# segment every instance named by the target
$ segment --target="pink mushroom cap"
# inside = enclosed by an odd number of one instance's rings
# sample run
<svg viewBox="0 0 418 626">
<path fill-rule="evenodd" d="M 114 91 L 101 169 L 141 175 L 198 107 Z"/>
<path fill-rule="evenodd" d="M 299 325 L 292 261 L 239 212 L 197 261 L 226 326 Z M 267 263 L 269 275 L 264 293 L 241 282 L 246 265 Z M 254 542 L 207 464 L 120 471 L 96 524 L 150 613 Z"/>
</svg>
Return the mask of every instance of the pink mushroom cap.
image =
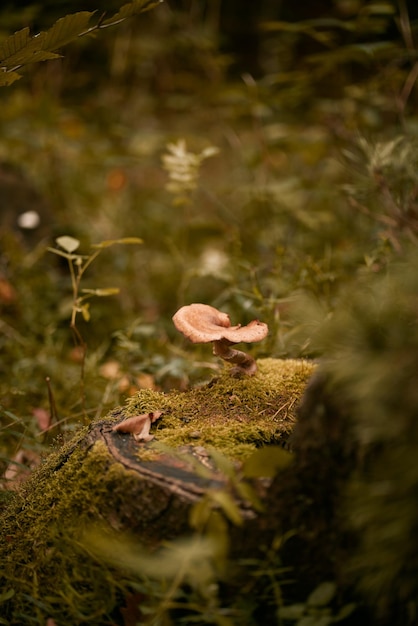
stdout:
<svg viewBox="0 0 418 626">
<path fill-rule="evenodd" d="M 260 341 L 266 337 L 268 333 L 268 325 L 257 320 L 253 320 L 247 326 L 232 326 L 228 315 L 209 305 L 197 303 L 193 303 L 182 307 L 176 312 L 172 319 L 177 330 L 194 343 L 209 343 L 209 342 L 226 340 L 232 344 L 243 342 L 250 343 Z"/>
</svg>

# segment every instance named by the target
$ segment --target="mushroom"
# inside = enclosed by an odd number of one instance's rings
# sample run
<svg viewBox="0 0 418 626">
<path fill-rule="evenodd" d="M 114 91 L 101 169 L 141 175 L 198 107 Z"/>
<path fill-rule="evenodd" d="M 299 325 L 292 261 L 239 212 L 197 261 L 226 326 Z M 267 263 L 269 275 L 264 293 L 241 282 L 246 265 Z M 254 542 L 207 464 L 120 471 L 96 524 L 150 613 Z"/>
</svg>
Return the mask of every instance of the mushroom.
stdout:
<svg viewBox="0 0 418 626">
<path fill-rule="evenodd" d="M 162 411 L 156 411 L 131 417 L 113 426 L 112 430 L 125 433 L 132 433 L 136 441 L 140 441 L 149 442 L 155 437 L 149 433 L 151 425 L 154 422 L 162 415 Z"/>
<path fill-rule="evenodd" d="M 242 342 L 250 343 L 262 340 L 268 335 L 268 325 L 255 319 L 245 326 L 232 326 L 228 315 L 209 305 L 194 303 L 180 308 L 172 318 L 176 329 L 194 343 L 206 343 L 213 342 L 213 353 L 235 366 L 230 372 L 234 376 L 245 374 L 252 376 L 257 372 L 257 366 L 255 360 L 249 355 L 244 352 L 231 348 L 234 344 Z"/>
</svg>

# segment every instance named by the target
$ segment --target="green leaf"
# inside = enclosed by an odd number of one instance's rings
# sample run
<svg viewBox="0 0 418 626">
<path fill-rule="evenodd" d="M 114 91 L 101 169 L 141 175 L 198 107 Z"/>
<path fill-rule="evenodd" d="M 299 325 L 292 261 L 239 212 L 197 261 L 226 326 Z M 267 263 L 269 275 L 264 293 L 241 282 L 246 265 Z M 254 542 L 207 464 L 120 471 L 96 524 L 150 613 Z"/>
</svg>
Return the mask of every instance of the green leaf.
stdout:
<svg viewBox="0 0 418 626">
<path fill-rule="evenodd" d="M 16 72 L 12 72 L 10 71 L 6 72 L 0 70 L 0 86 L 8 86 L 15 82 L 15 81 L 20 79 L 22 76 Z"/>
<path fill-rule="evenodd" d="M 95 295 L 101 297 L 113 295 L 117 294 L 121 291 L 120 290 L 119 288 L 100 288 L 96 289 L 82 289 L 82 292 L 88 294 Z"/>
<path fill-rule="evenodd" d="M 8 37 L 7 39 L 0 44 L 0 65 L 5 65 L 5 61 L 11 58 L 21 50 L 27 45 L 30 38 L 30 32 L 28 27 L 26 27 L 21 30 Z"/>
<path fill-rule="evenodd" d="M 85 322 L 86 320 L 86 322 L 90 321 L 91 317 L 89 307 L 90 307 L 89 303 L 85 303 L 87 304 L 83 304 L 80 308 L 80 311 Z"/>
<path fill-rule="evenodd" d="M 5 591 L 0 594 L 0 603 L 7 601 L 15 595 L 15 593 L 14 589 L 10 589 L 7 591 Z"/>
<path fill-rule="evenodd" d="M 92 248 L 106 248 L 112 246 L 116 244 L 128 244 L 126 245 L 134 244 L 142 244 L 143 240 L 139 238 L 135 237 L 126 237 L 128 238 L 123 238 L 112 240 L 106 240 L 101 242 L 97 244 L 92 244 Z"/>
<path fill-rule="evenodd" d="M 255 451 L 245 462 L 243 466 L 243 475 L 249 478 L 274 477 L 277 473 L 279 471 L 287 467 L 292 461 L 292 457 L 290 453 L 278 446 L 266 446 Z"/>
<path fill-rule="evenodd" d="M 294 604 L 292 605 L 279 607 L 279 615 L 282 620 L 296 621 L 300 619 L 304 616 L 305 612 L 305 605 L 301 603 L 299 604 Z"/>
<path fill-rule="evenodd" d="M 163 0 L 136 0 L 124 5 L 116 14 L 100 23 L 100 26 L 110 26 L 118 23 L 128 18 L 149 10 L 161 4 Z"/>
<path fill-rule="evenodd" d="M 47 247 L 47 250 L 57 255 L 67 259 L 67 260 L 76 261 L 80 262 L 83 259 L 87 259 L 88 257 L 82 255 L 72 254 L 62 251 L 56 248 Z"/>
<path fill-rule="evenodd" d="M 238 481 L 235 485 L 238 495 L 245 500 L 256 510 L 260 512 L 265 511 L 263 504 L 258 495 L 253 487 L 246 482 L 242 481 Z"/>
<path fill-rule="evenodd" d="M 42 46 L 43 50 L 55 50 L 62 47 L 75 39 L 86 31 L 90 20 L 94 12 L 82 11 L 77 13 L 68 15 L 57 20 L 57 21 L 49 30 L 42 34 L 43 38 Z"/>
<path fill-rule="evenodd" d="M 204 537 L 192 537 L 178 540 L 164 547 L 154 554 L 150 554 L 131 538 L 121 535 L 109 536 L 109 532 L 103 532 L 99 527 L 86 532 L 82 541 L 86 547 L 99 557 L 142 576 L 147 576 L 157 580 L 169 578 L 173 579 L 177 577 L 181 569 L 185 572 L 191 567 L 196 568 L 202 563 L 212 558 L 215 550 L 213 541 Z"/>
<path fill-rule="evenodd" d="M 60 58 L 60 56 L 43 48 L 45 36 L 45 33 L 41 33 L 31 38 L 26 37 L 28 29 L 23 29 L 7 40 L 3 44 L 3 50 L 0 49 L 0 55 L 2 51 L 5 56 L 0 60 L 1 65 L 8 67 L 20 66 L 34 62 Z"/>
<path fill-rule="evenodd" d="M 220 507 L 227 518 L 233 523 L 238 526 L 241 526 L 243 523 L 243 519 L 240 510 L 233 498 L 227 492 L 220 490 L 215 490 L 208 493 L 212 501 Z"/>
<path fill-rule="evenodd" d="M 192 528 L 199 530 L 204 528 L 212 512 L 212 508 L 208 499 L 207 498 L 203 498 L 195 504 L 194 504 L 190 511 L 189 518 L 189 522 Z"/>
<path fill-rule="evenodd" d="M 62 58 L 60 54 L 55 53 L 38 49 L 37 43 L 30 46 L 22 52 L 22 58 L 18 59 L 13 65 L 24 65 L 35 62 L 40 62 L 49 60 L 53 60 L 57 59 Z"/>
<path fill-rule="evenodd" d="M 356 609 L 356 605 L 354 603 L 350 603 L 348 604 L 343 606 L 338 613 L 334 618 L 334 622 L 336 623 L 340 621 L 344 620 Z"/>
<path fill-rule="evenodd" d="M 237 474 L 234 463 L 229 459 L 217 450 L 213 448 L 209 448 L 208 450 L 217 470 L 221 472 L 224 476 L 229 478 L 233 480 L 236 478 Z"/>
<path fill-rule="evenodd" d="M 322 583 L 317 587 L 314 590 L 309 596 L 307 600 L 308 606 L 319 607 L 324 607 L 328 605 L 332 600 L 335 595 L 336 591 L 336 583 L 328 581 Z"/>
<path fill-rule="evenodd" d="M 71 254 L 72 253 L 79 247 L 80 243 L 80 241 L 70 236 L 61 236 L 55 239 L 56 243 L 67 252 Z"/>
</svg>

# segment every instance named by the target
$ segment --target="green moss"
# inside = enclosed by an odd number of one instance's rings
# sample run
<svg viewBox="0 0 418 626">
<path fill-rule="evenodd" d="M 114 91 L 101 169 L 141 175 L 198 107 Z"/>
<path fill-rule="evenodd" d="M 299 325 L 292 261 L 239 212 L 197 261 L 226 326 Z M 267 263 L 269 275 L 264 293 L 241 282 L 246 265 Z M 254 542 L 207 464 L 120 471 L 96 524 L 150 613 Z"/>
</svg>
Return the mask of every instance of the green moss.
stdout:
<svg viewBox="0 0 418 626">
<path fill-rule="evenodd" d="M 52 617 L 57 625 L 97 624 L 114 623 L 112 612 L 124 604 L 131 577 L 115 567 L 104 564 L 91 555 L 82 537 L 85 530 L 98 523 L 117 530 L 129 530 L 135 537 L 144 538 L 149 527 L 154 523 L 148 511 L 167 511 L 169 507 L 164 495 L 157 496 L 151 484 L 113 460 L 103 440 L 93 441 L 89 428 L 83 428 L 71 441 L 50 456 L 13 498 L 0 517 L 0 587 L 4 593 L 11 592 L 14 596 L 1 604 L 2 617 L 10 624 L 45 624 L 48 617 Z M 211 446 L 238 459 L 247 456 L 250 451 L 264 443 L 280 441 L 291 430 L 298 401 L 314 368 L 313 364 L 303 361 L 264 359 L 259 362 L 259 373 L 253 378 L 233 379 L 227 371 L 207 385 L 181 393 L 177 392 L 166 394 L 149 391 L 140 392 L 128 401 L 126 408 L 110 414 L 102 424 L 118 420 L 120 416 L 161 409 L 165 412 L 156 425 L 157 440 L 173 446 L 188 444 Z M 173 537 L 187 530 L 187 514 L 177 506 L 165 522 Z M 176 527 L 177 520 L 184 520 L 185 527 Z M 142 451 L 149 446 L 137 446 Z"/>
<path fill-rule="evenodd" d="M 58 625 L 63 624 L 102 623 L 103 616 L 110 614 L 116 602 L 116 597 L 126 585 L 121 578 L 114 575 L 109 568 L 89 557 L 87 550 L 80 542 L 81 532 L 91 523 L 100 521 L 118 499 L 118 491 L 124 490 L 126 496 L 126 480 L 121 480 L 122 475 L 129 476 L 119 464 L 111 464 L 106 447 L 102 442 L 96 442 L 90 449 L 80 446 L 52 455 L 15 497 L 0 519 L 0 529 L 3 540 L 0 550 L 0 587 L 5 590 L 13 590 L 14 595 L 9 602 L 2 605 L 2 614 L 11 624 L 44 623 L 48 617 L 53 617 Z"/>
<path fill-rule="evenodd" d="M 258 374 L 254 377 L 232 378 L 227 367 L 220 377 L 206 385 L 183 392 L 177 391 L 166 394 L 145 390 L 138 393 L 129 400 L 127 406 L 127 416 L 158 410 L 163 410 L 163 415 L 153 428 L 157 441 L 173 447 L 185 445 L 196 445 L 214 447 L 233 459 L 243 459 L 258 447 L 267 443 L 280 443 L 286 440 L 293 427 L 296 417 L 296 409 L 307 382 L 316 367 L 313 363 L 305 360 L 283 360 L 269 358 L 258 360 Z"/>
</svg>

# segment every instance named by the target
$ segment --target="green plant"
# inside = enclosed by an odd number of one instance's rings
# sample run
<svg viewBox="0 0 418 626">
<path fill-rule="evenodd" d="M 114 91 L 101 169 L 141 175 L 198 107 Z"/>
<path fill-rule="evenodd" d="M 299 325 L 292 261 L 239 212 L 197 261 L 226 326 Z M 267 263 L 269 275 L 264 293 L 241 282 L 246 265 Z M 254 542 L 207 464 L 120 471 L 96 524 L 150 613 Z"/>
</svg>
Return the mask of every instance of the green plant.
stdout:
<svg viewBox="0 0 418 626">
<path fill-rule="evenodd" d="M 95 289 L 88 288 L 81 288 L 81 281 L 86 271 L 104 249 L 117 244 L 142 244 L 142 239 L 134 237 L 115 240 L 108 240 L 92 246 L 95 250 L 92 254 L 88 255 L 74 254 L 80 244 L 78 240 L 69 236 L 61 236 L 56 239 L 59 248 L 48 248 L 49 251 L 67 260 L 70 274 L 72 291 L 72 301 L 70 327 L 74 335 L 76 341 L 76 345 L 80 348 L 81 352 L 80 364 L 81 368 L 81 396 L 83 411 L 86 412 L 85 397 L 85 380 L 84 373 L 87 345 L 79 330 L 77 323 L 77 317 L 80 313 L 85 321 L 90 321 L 90 302 L 87 302 L 93 297 L 106 297 L 119 293 L 119 288 L 112 287 Z"/>
<path fill-rule="evenodd" d="M 416 171 L 418 152 L 416 138 L 403 135 L 399 135 L 391 139 L 373 143 L 361 137 L 353 147 L 344 151 L 344 155 L 351 168 L 356 170 L 355 184 L 344 187 L 348 194 L 349 202 L 354 211 L 362 212 L 376 224 L 376 241 L 387 241 L 395 253 L 401 253 L 407 243 L 417 244 L 418 240 L 418 177 Z M 368 264 L 372 265 L 372 259 L 368 258 Z"/>
<path fill-rule="evenodd" d="M 322 583 L 311 592 L 304 603 L 284 606 L 280 607 L 278 611 L 278 616 L 280 623 L 287 624 L 294 624 L 294 626 L 328 626 L 343 621 L 352 613 L 355 608 L 353 604 L 347 604 L 335 612 L 331 606 L 337 592 L 337 585 L 333 582 L 327 581 Z"/>
</svg>

